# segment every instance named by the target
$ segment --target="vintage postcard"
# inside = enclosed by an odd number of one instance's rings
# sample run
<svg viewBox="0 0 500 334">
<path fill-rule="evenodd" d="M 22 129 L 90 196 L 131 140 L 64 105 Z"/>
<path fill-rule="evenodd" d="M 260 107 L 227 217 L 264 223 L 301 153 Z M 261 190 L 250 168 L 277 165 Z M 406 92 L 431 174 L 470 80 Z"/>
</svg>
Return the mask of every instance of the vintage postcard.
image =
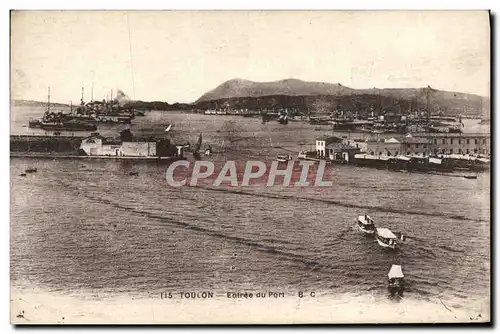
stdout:
<svg viewBox="0 0 500 334">
<path fill-rule="evenodd" d="M 371 323 L 487 323 L 491 321 L 490 130 L 490 12 L 482 11 L 15 11 L 11 11 L 10 200 L 10 321 L 14 324 L 348 324 Z"/>
</svg>

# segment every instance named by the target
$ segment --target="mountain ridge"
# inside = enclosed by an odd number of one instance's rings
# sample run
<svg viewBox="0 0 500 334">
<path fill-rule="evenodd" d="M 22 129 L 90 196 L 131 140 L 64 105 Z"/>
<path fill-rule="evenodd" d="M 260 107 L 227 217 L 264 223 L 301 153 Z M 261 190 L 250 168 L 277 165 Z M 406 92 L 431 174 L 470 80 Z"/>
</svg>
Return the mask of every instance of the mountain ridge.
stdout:
<svg viewBox="0 0 500 334">
<path fill-rule="evenodd" d="M 226 81 L 201 96 L 194 104 L 206 106 L 207 102 L 244 99 L 267 99 L 273 96 L 308 97 L 329 97 L 329 100 L 341 99 L 348 97 L 375 96 L 379 98 L 389 98 L 405 101 L 409 104 L 420 105 L 427 103 L 427 91 L 429 94 L 430 106 L 446 114 L 471 114 L 481 116 L 489 114 L 490 104 L 490 99 L 480 95 L 434 89 L 430 87 L 414 88 L 378 88 L 356 89 L 345 86 L 339 83 L 313 82 L 293 78 L 267 82 L 257 82 L 238 78 Z M 374 108 L 373 104 L 366 108 Z"/>
<path fill-rule="evenodd" d="M 320 82 L 314 82 L 304 81 L 299 79 L 291 78 L 276 81 L 262 82 L 258 82 L 237 78 L 224 82 L 212 90 L 204 94 L 199 98 L 194 103 L 225 98 L 244 97 L 256 97 L 276 95 L 288 95 L 292 96 L 307 95 L 341 95 L 351 93 L 355 90 L 344 86 L 339 83 L 335 84 Z"/>
<path fill-rule="evenodd" d="M 429 87 L 411 88 L 365 88 L 357 89 L 342 85 L 341 83 L 333 83 L 314 81 L 307 81 L 299 79 L 291 78 L 274 81 L 259 82 L 239 78 L 235 78 L 226 81 L 215 88 L 207 92 L 194 102 L 197 103 L 202 101 L 219 99 L 237 97 L 256 97 L 276 95 L 290 95 L 294 96 L 307 95 L 342 95 L 347 92 L 361 94 L 372 94 L 376 93 L 381 94 L 393 92 L 421 92 Z M 489 98 L 477 94 L 431 89 L 434 91 L 451 94 L 458 94 L 461 96 L 469 96 L 479 98 Z M 293 94 L 285 94 L 279 90 L 286 90 L 292 88 L 297 90 L 289 92 Z M 237 92 L 228 92 L 226 96 L 222 96 L 228 88 Z M 251 89 L 251 91 L 242 91 L 242 89 Z M 266 89 L 275 89 L 267 93 Z"/>
</svg>

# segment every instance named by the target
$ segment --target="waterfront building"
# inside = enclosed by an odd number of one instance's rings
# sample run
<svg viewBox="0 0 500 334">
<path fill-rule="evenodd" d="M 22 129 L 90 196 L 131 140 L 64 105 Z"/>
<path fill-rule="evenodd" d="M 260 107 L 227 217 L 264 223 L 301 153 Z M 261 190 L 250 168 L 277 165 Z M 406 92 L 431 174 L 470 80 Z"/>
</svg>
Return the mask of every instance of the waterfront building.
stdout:
<svg viewBox="0 0 500 334">
<path fill-rule="evenodd" d="M 401 148 L 400 152 L 406 155 L 419 155 L 426 156 L 433 152 L 434 150 L 433 144 L 431 140 L 425 137 L 415 137 L 411 135 L 407 135 L 402 139 L 401 144 Z"/>
<path fill-rule="evenodd" d="M 395 156 L 402 153 L 402 142 L 393 137 L 386 139 L 370 139 L 366 140 L 365 152 L 371 155 L 378 155 Z"/>
<path fill-rule="evenodd" d="M 93 156 L 118 156 L 141 157 L 156 156 L 156 142 L 123 142 L 109 141 L 105 138 L 97 134 L 96 134 L 83 138 L 81 143 L 80 148 L 86 155 Z"/>
<path fill-rule="evenodd" d="M 415 156 L 442 155 L 459 155 L 465 158 L 472 156 L 490 156 L 491 151 L 490 146 L 490 135 L 486 133 L 417 133 L 408 135 L 401 137 L 397 137 L 373 139 L 353 139 L 333 137 L 324 137 L 316 139 L 316 152 L 318 157 L 325 157 L 334 160 L 343 159 L 352 152 L 358 153 L 359 152 L 374 156 L 396 156 L 400 155 Z M 346 156 L 344 152 L 349 152 Z"/>
<path fill-rule="evenodd" d="M 318 157 L 326 157 L 328 152 L 327 151 L 326 147 L 331 144 L 336 143 L 342 143 L 343 139 L 338 137 L 332 136 L 322 136 L 324 137 L 317 138 L 316 141 L 316 153 Z"/>
<path fill-rule="evenodd" d="M 435 154 L 448 154 L 471 155 L 482 155 L 489 156 L 491 153 L 491 138 L 489 133 L 416 133 L 411 135 L 414 138 L 427 138 L 431 144 L 431 152 Z"/>
<path fill-rule="evenodd" d="M 351 161 L 350 160 L 355 154 L 360 153 L 360 149 L 344 143 L 340 142 L 335 142 L 337 143 L 332 143 L 326 146 L 327 157 L 331 160 L 335 160 L 337 161 L 341 160 L 347 162 Z"/>
</svg>

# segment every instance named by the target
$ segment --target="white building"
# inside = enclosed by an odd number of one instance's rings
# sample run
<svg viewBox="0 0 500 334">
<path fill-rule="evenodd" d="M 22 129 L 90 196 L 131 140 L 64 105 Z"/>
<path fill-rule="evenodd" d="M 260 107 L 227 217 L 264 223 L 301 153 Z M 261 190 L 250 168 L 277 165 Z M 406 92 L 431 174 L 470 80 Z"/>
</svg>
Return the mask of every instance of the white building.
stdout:
<svg viewBox="0 0 500 334">
<path fill-rule="evenodd" d="M 323 157 L 327 156 L 328 151 L 327 153 L 326 147 L 331 144 L 334 143 L 340 143 L 342 142 L 342 138 L 331 136 L 322 136 L 324 137 L 317 138 L 316 141 L 316 153 L 318 157 Z"/>
<path fill-rule="evenodd" d="M 83 139 L 79 148 L 89 156 L 120 156 L 141 157 L 156 156 L 156 142 L 123 142 L 119 144 L 114 143 L 106 144 L 103 137 L 98 135 L 93 135 Z"/>
</svg>

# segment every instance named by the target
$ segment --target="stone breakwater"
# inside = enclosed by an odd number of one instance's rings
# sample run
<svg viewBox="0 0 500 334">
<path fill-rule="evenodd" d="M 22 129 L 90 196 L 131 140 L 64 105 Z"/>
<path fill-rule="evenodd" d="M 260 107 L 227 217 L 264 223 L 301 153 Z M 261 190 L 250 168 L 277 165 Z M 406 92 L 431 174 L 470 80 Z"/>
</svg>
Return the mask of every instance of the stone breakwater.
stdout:
<svg viewBox="0 0 500 334">
<path fill-rule="evenodd" d="M 10 135 L 10 152 L 37 153 L 56 153 L 77 154 L 81 141 L 81 137 L 57 136 L 41 136 L 19 135 Z"/>
</svg>

